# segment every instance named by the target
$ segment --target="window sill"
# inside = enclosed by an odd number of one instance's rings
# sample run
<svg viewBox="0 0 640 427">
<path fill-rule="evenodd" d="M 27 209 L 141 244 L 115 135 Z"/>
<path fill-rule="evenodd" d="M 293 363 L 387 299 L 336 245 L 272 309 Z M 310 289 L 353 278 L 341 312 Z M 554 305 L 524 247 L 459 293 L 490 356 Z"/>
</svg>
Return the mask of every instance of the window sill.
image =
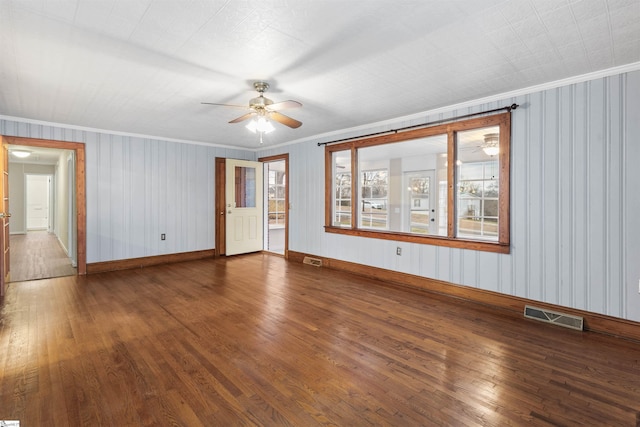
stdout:
<svg viewBox="0 0 640 427">
<path fill-rule="evenodd" d="M 475 240 L 459 239 L 437 236 L 422 236 L 405 233 L 377 231 L 336 227 L 332 226 L 325 226 L 325 232 L 331 233 L 389 240 L 441 246 L 464 249 L 506 254 L 510 253 L 510 244 L 506 243 L 481 241 Z"/>
</svg>

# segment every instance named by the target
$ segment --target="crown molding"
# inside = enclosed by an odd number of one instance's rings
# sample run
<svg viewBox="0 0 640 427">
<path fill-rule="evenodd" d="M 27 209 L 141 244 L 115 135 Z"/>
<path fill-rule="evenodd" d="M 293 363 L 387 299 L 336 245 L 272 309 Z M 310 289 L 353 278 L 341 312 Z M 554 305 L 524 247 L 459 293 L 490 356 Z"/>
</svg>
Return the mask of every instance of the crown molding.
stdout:
<svg viewBox="0 0 640 427">
<path fill-rule="evenodd" d="M 172 142 L 186 144 L 237 150 L 250 151 L 257 151 L 257 149 L 248 149 L 240 147 L 199 141 L 179 139 L 157 136 L 110 130 L 51 122 L 39 120 L 16 117 L 12 116 L 0 115 L 0 120 L 7 120 L 22 123 L 53 127 L 57 128 L 102 134 L 107 135 L 114 135 L 132 138 Z M 71 141 L 74 142 L 84 142 L 82 141 Z"/>
</svg>

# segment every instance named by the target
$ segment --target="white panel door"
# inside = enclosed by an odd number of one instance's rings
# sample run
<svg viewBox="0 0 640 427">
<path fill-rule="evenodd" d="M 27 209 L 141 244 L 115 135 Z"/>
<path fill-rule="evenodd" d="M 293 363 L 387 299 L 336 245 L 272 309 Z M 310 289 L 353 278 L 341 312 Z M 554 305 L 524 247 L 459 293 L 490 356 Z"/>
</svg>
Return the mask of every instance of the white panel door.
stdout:
<svg viewBox="0 0 640 427">
<path fill-rule="evenodd" d="M 427 170 L 425 171 L 419 171 L 405 172 L 403 177 L 404 181 L 403 187 L 407 189 L 403 206 L 407 207 L 403 224 L 403 231 L 407 232 L 425 234 L 438 234 L 436 219 L 436 213 L 437 189 L 435 186 L 435 170 Z"/>
<path fill-rule="evenodd" d="M 242 160 L 226 159 L 226 186 L 225 190 L 226 216 L 226 255 L 233 255 L 263 250 L 263 163 Z"/>
<path fill-rule="evenodd" d="M 49 221 L 50 181 L 51 177 L 48 175 L 26 175 L 26 216 L 27 230 L 45 230 L 49 228 Z"/>
</svg>

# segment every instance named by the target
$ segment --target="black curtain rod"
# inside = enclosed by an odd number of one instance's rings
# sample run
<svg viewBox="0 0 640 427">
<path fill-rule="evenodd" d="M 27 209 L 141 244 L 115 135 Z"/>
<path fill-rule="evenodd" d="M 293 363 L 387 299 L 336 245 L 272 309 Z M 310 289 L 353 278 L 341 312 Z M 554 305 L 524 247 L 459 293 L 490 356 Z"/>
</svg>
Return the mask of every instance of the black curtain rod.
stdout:
<svg viewBox="0 0 640 427">
<path fill-rule="evenodd" d="M 381 135 L 395 133 L 412 129 L 431 126 L 448 122 L 452 122 L 461 119 L 475 116 L 484 115 L 505 111 L 510 112 L 520 106 L 514 103 L 512 105 L 491 110 L 467 114 L 465 115 L 434 121 L 422 124 L 404 127 L 403 128 L 395 129 L 373 133 L 331 141 L 329 142 L 320 142 L 316 144 L 319 146 L 323 146 L 353 140 L 371 137 Z"/>
</svg>

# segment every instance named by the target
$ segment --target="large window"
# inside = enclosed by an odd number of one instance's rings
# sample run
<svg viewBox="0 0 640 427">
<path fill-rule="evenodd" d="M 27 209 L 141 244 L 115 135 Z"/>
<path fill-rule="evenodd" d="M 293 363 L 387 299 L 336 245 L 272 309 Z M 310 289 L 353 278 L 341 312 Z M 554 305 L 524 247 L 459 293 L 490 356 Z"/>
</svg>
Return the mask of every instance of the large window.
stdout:
<svg viewBox="0 0 640 427">
<path fill-rule="evenodd" d="M 340 143 L 326 146 L 326 231 L 335 233 L 474 249 L 505 253 L 509 252 L 509 169 L 510 147 L 510 112 L 479 118 Z"/>
</svg>

